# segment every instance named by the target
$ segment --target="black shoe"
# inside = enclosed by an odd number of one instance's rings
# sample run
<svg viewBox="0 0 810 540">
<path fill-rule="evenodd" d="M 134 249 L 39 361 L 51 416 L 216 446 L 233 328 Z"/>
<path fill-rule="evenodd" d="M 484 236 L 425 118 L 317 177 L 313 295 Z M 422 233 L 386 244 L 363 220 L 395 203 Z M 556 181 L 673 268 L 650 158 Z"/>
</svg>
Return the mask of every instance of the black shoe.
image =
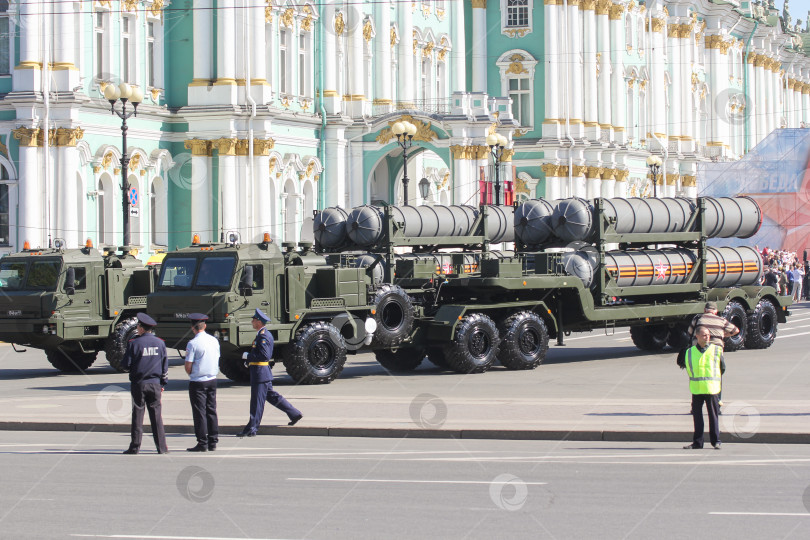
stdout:
<svg viewBox="0 0 810 540">
<path fill-rule="evenodd" d="M 257 433 L 256 431 L 244 431 L 244 430 L 236 435 L 240 438 L 249 437 L 255 437 Z"/>
<path fill-rule="evenodd" d="M 207 448 L 209 452 L 210 451 L 215 451 L 217 447 L 217 445 L 215 444 L 209 444 Z"/>
<path fill-rule="evenodd" d="M 188 453 L 189 452 L 204 452 L 208 451 L 208 447 L 202 444 L 197 444 L 197 445 L 191 448 L 187 448 Z"/>
<path fill-rule="evenodd" d="M 139 450 L 140 449 L 131 447 L 124 451 L 123 450 L 123 454 L 125 454 L 134 455 L 139 453 Z"/>
<path fill-rule="evenodd" d="M 291 418 L 289 424 L 288 422 L 288 426 L 293 426 L 300 421 L 303 417 L 303 415 L 300 415 L 294 418 Z"/>
<path fill-rule="evenodd" d="M 721 447 L 722 443 L 720 442 L 717 443 L 712 445 L 715 450 L 721 450 Z"/>
<path fill-rule="evenodd" d="M 702 449 L 702 447 L 697 445 L 693 443 L 683 447 L 683 449 Z"/>
</svg>

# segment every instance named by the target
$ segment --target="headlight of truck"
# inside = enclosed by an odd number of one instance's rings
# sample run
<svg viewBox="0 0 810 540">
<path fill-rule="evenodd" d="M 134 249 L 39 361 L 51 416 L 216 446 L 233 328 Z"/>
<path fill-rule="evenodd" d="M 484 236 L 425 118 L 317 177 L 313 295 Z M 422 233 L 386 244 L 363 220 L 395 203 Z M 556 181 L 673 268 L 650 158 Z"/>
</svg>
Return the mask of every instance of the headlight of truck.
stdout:
<svg viewBox="0 0 810 540">
<path fill-rule="evenodd" d="M 221 336 L 220 332 L 217 330 L 216 329 L 213 333 L 213 336 L 219 340 Z"/>
<path fill-rule="evenodd" d="M 49 326 L 46 324 L 45 326 L 44 324 L 42 330 L 44 334 L 48 334 L 49 332 Z"/>
</svg>

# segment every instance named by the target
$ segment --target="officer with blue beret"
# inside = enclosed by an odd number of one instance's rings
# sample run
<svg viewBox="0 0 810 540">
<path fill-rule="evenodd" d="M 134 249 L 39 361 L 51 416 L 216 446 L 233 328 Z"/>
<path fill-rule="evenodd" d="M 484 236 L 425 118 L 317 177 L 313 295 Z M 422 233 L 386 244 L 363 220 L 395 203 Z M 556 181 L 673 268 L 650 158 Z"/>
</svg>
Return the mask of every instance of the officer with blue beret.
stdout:
<svg viewBox="0 0 810 540">
<path fill-rule="evenodd" d="M 122 362 L 122 369 L 129 372 L 132 400 L 131 444 L 124 454 L 139 454 L 143 432 L 144 409 L 148 409 L 154 441 L 159 454 L 168 454 L 161 411 L 161 396 L 168 379 L 168 358 L 165 343 L 151 332 L 157 323 L 153 318 L 144 313 L 137 313 L 137 336 L 129 341 Z"/>
<path fill-rule="evenodd" d="M 274 339 L 265 326 L 270 319 L 262 310 L 256 309 L 252 321 L 252 326 L 257 332 L 250 351 L 244 354 L 244 358 L 249 367 L 251 386 L 250 415 L 249 422 L 237 436 L 242 437 L 251 437 L 255 436 L 262 419 L 265 401 L 276 407 L 288 415 L 289 421 L 288 425 L 293 426 L 304 417 L 302 413 L 288 402 L 283 396 L 274 390 L 272 383 L 273 377 L 271 367 Z"/>
</svg>

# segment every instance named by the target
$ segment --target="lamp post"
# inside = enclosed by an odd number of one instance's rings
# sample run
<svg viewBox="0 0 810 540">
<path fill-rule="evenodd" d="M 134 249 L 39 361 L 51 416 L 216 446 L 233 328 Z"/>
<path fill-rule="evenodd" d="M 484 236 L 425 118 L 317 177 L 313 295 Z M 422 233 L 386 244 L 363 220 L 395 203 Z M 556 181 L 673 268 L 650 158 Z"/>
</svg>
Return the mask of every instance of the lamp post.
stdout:
<svg viewBox="0 0 810 540">
<path fill-rule="evenodd" d="M 655 155 L 651 155 L 645 160 L 650 170 L 652 176 L 653 186 L 653 194 L 654 198 L 657 198 L 657 177 L 660 171 L 661 166 L 662 162 L 661 158 Z"/>
<path fill-rule="evenodd" d="M 430 194 L 430 183 L 428 179 L 423 177 L 418 184 L 420 192 L 421 198 L 422 196 L 423 201 L 426 201 Z"/>
<path fill-rule="evenodd" d="M 392 131 L 396 138 L 397 143 L 403 150 L 404 174 L 403 172 L 404 206 L 408 206 L 408 183 L 409 181 L 407 173 L 407 152 L 413 143 L 413 138 L 417 131 L 416 125 L 406 121 L 401 121 L 395 123 L 392 127 Z"/>
<path fill-rule="evenodd" d="M 500 205 L 500 176 L 499 172 L 501 159 L 506 146 L 508 143 L 507 139 L 502 135 L 496 133 L 492 133 L 486 137 L 486 142 L 489 147 L 494 160 L 495 170 L 495 205 Z"/>
<path fill-rule="evenodd" d="M 144 98 L 143 91 L 138 87 L 123 82 L 118 85 L 109 84 L 105 87 L 104 96 L 110 102 L 111 112 L 122 119 L 122 153 L 121 164 L 122 178 L 121 182 L 123 218 L 123 243 L 125 247 L 130 245 L 129 195 L 130 187 L 128 180 L 128 164 L 130 160 L 127 150 L 127 118 L 137 115 L 137 108 Z M 116 110 L 115 105 L 119 100 L 121 104 L 121 111 Z M 132 105 L 132 110 L 128 112 L 127 107 L 128 100 Z"/>
</svg>

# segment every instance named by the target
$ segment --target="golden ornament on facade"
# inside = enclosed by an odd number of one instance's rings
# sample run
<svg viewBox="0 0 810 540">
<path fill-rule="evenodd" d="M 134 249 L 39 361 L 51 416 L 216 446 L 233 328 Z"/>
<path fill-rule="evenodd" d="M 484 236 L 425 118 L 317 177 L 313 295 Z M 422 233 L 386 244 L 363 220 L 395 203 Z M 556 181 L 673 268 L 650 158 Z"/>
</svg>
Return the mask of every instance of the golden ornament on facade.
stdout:
<svg viewBox="0 0 810 540">
<path fill-rule="evenodd" d="M 211 142 L 207 140 L 199 139 L 184 140 L 184 146 L 187 150 L 191 150 L 192 156 L 209 156 L 211 153 Z"/>
<path fill-rule="evenodd" d="M 123 0 L 122 5 L 123 3 L 124 11 L 131 12 L 135 11 L 137 14 L 137 6 L 139 2 L 139 0 Z"/>
<path fill-rule="evenodd" d="M 97 0 L 97 4 L 104 7 L 108 8 L 112 7 L 109 5 L 111 4 L 110 0 Z"/>
<path fill-rule="evenodd" d="M 272 23 L 273 19 L 272 6 L 268 6 L 266 7 L 265 8 L 265 22 L 268 23 Z"/>
<path fill-rule="evenodd" d="M 429 58 L 433 50 L 434 46 L 433 42 L 429 42 L 423 49 L 422 53 L 424 58 Z"/>
<path fill-rule="evenodd" d="M 597 15 L 607 15 L 612 4 L 611 0 L 597 0 L 595 6 L 595 10 Z"/>
<path fill-rule="evenodd" d="M 437 8 L 436 11 L 436 15 L 439 21 L 443 21 L 445 17 L 446 12 L 445 10 L 441 8 Z"/>
<path fill-rule="evenodd" d="M 343 35 L 345 28 L 345 23 L 343 13 L 339 12 L 335 15 L 334 28 L 335 32 L 337 36 Z"/>
<path fill-rule="evenodd" d="M 486 0 L 471 0 L 472 7 L 475 8 L 482 9 L 486 9 L 487 5 L 487 4 Z"/>
<path fill-rule="evenodd" d="M 232 156 L 236 155 L 238 140 L 235 138 L 222 138 L 211 141 L 212 147 L 219 152 L 220 156 Z"/>
<path fill-rule="evenodd" d="M 583 0 L 580 4 L 580 9 L 584 11 L 587 10 L 595 10 L 596 0 Z"/>
<path fill-rule="evenodd" d="M 511 148 L 507 148 L 502 151 L 502 154 L 500 160 L 502 162 L 511 162 L 513 157 L 515 153 L 515 149 Z"/>
<path fill-rule="evenodd" d="M 522 137 L 528 133 L 530 129 L 515 129 L 512 135 L 513 138 L 518 138 Z"/>
<path fill-rule="evenodd" d="M 103 157 L 101 162 L 101 166 L 105 169 L 108 169 L 112 163 L 113 157 L 114 157 L 112 151 L 108 151 Z"/>
<path fill-rule="evenodd" d="M 140 160 L 140 154 L 136 153 L 131 156 L 129 163 L 130 169 L 134 169 L 139 168 Z"/>
<path fill-rule="evenodd" d="M 314 161 L 310 161 L 306 169 L 305 176 L 310 177 L 311 177 L 314 171 L 315 163 Z"/>
<path fill-rule="evenodd" d="M 662 32 L 664 24 L 664 20 L 659 18 L 652 18 L 652 31 L 655 32 Z"/>
<path fill-rule="evenodd" d="M 486 159 L 490 151 L 488 146 L 482 145 L 472 145 L 468 146 L 456 145 L 454 146 L 449 146 L 455 160 L 482 160 Z"/>
<path fill-rule="evenodd" d="M 682 183 L 682 187 L 696 187 L 696 176 L 690 175 L 683 175 L 681 178 Z"/>
<path fill-rule="evenodd" d="M 285 96 L 280 99 L 280 103 L 281 103 L 283 107 L 288 108 L 290 107 L 290 101 L 289 97 Z"/>
<path fill-rule="evenodd" d="M 301 23 L 301 27 L 303 31 L 310 32 L 312 29 L 312 25 L 313 19 L 311 15 L 307 15 L 302 21 Z"/>
<path fill-rule="evenodd" d="M 561 166 L 554 164 L 545 163 L 547 164 L 541 164 L 541 168 L 544 173 L 546 177 L 557 177 L 561 176 L 560 171 Z"/>
<path fill-rule="evenodd" d="M 446 187 L 449 183 L 450 176 L 450 172 L 451 171 L 447 170 L 444 175 L 442 181 L 438 187 L 439 191 L 440 190 Z"/>
<path fill-rule="evenodd" d="M 612 4 L 609 10 L 609 20 L 621 20 L 623 14 L 625 9 L 625 6 L 621 4 Z"/>
<path fill-rule="evenodd" d="M 422 11 L 423 15 L 425 18 L 429 17 L 432 13 L 432 8 L 431 10 L 430 4 L 423 3 L 422 6 Z"/>
<path fill-rule="evenodd" d="M 509 29 L 503 30 L 503 34 L 511 38 L 521 38 L 525 36 L 530 30 L 529 28 L 513 28 Z"/>
<path fill-rule="evenodd" d="M 396 123 L 407 121 L 414 125 L 418 129 L 413 138 L 414 141 L 419 141 L 430 142 L 439 136 L 431 129 L 432 123 L 425 123 L 415 119 L 409 115 L 404 115 L 400 118 L 388 122 L 388 127 L 382 129 L 375 139 L 377 143 L 384 145 L 395 138 L 391 127 Z"/>
<path fill-rule="evenodd" d="M 152 7 L 151 5 L 150 11 L 153 16 L 156 17 L 162 16 L 162 12 L 164 5 L 164 0 L 153 0 Z"/>
<path fill-rule="evenodd" d="M 513 54 L 510 58 L 511 62 L 505 73 L 518 74 L 528 73 L 528 70 L 526 70 L 521 62 L 525 59 L 521 54 Z"/>
<path fill-rule="evenodd" d="M 117 176 L 121 174 L 121 168 L 117 167 L 113 169 L 113 172 L 116 177 Z"/>
<path fill-rule="evenodd" d="M 287 28 L 292 28 L 294 21 L 294 13 L 293 8 L 287 8 L 283 13 L 280 18 L 280 22 Z"/>
<path fill-rule="evenodd" d="M 363 26 L 363 32 L 362 30 L 363 37 L 366 42 L 370 42 L 372 38 L 373 30 L 372 24 L 370 19 L 366 19 L 366 20 Z"/>
<path fill-rule="evenodd" d="M 586 178 L 593 179 L 597 179 L 601 178 L 601 175 L 604 170 L 604 167 L 587 166 L 585 173 Z"/>
<path fill-rule="evenodd" d="M 254 149 L 254 155 L 265 156 L 269 155 L 270 150 L 274 148 L 275 142 L 272 138 L 267 139 L 254 139 L 253 145 Z"/>
<path fill-rule="evenodd" d="M 526 181 L 523 179 L 517 176 L 514 186 L 515 192 L 520 193 L 530 194 L 530 191 Z"/>
<path fill-rule="evenodd" d="M 621 170 L 617 169 L 615 172 L 615 177 L 616 181 L 618 181 L 622 182 L 627 181 L 629 174 L 629 170 Z"/>
<path fill-rule="evenodd" d="M 150 91 L 153 101 L 157 101 L 162 90 L 163 89 L 157 88 L 152 88 Z"/>
<path fill-rule="evenodd" d="M 438 61 L 443 62 L 446 60 L 446 55 L 448 51 L 446 48 L 443 48 L 438 51 L 437 55 Z"/>
<path fill-rule="evenodd" d="M 413 39 L 413 55 L 415 56 L 417 55 L 418 47 L 418 43 L 417 39 Z"/>
<path fill-rule="evenodd" d="M 38 128 L 32 128 L 20 127 L 12 131 L 14 139 L 19 141 L 19 146 L 29 147 L 38 146 L 41 144 L 40 139 L 41 130 Z"/>
<path fill-rule="evenodd" d="M 397 34 L 395 28 L 392 27 L 390 30 L 390 44 L 392 47 L 396 45 L 397 41 Z"/>
<path fill-rule="evenodd" d="M 277 164 L 277 159 L 278 158 L 274 157 L 269 160 L 269 172 L 272 174 Z"/>
</svg>

